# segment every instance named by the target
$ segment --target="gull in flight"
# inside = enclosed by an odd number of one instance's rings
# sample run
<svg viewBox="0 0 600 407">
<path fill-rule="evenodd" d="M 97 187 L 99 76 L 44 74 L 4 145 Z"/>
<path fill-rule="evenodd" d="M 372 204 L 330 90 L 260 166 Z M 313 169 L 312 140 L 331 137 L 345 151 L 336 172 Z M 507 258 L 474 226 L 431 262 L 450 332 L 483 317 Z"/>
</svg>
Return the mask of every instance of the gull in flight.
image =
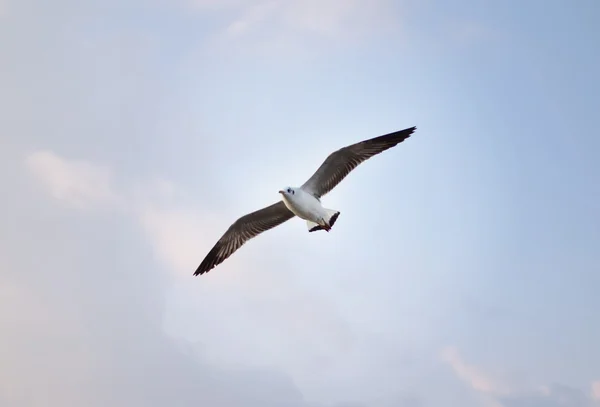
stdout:
<svg viewBox="0 0 600 407">
<path fill-rule="evenodd" d="M 208 272 L 221 263 L 248 241 L 258 235 L 283 223 L 296 216 L 307 221 L 308 232 L 321 230 L 330 231 L 340 214 L 338 210 L 323 208 L 320 198 L 329 192 L 347 176 L 357 166 L 368 159 L 386 150 L 395 146 L 409 137 L 417 128 L 412 127 L 387 134 L 344 147 L 330 154 L 313 175 L 301 187 L 287 187 L 278 191 L 282 196 L 282 200 L 276 203 L 246 215 L 236 220 L 222 236 L 197 268 L 193 275 L 201 275 Z"/>
</svg>

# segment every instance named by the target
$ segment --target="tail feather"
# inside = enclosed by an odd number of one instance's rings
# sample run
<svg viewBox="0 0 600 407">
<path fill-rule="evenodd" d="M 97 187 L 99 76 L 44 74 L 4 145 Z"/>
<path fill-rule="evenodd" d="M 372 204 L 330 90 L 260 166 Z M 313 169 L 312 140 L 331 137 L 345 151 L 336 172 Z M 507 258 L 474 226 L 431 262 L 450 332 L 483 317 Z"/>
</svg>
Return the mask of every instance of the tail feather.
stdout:
<svg viewBox="0 0 600 407">
<path fill-rule="evenodd" d="M 322 220 L 324 220 L 324 224 L 319 224 L 311 221 L 307 221 L 307 226 L 310 232 L 312 232 L 320 230 L 324 230 L 328 231 L 332 228 L 340 214 L 340 212 L 336 210 L 329 209 L 325 209 L 326 213 L 326 218 Z"/>
</svg>

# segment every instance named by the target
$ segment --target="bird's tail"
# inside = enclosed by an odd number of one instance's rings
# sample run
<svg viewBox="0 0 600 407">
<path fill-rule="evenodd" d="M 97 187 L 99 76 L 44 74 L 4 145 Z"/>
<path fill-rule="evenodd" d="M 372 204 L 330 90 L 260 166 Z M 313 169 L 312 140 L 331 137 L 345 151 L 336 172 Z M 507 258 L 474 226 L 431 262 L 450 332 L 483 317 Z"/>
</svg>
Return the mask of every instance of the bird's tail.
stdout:
<svg viewBox="0 0 600 407">
<path fill-rule="evenodd" d="M 324 230 L 328 231 L 332 228 L 340 214 L 340 212 L 336 210 L 324 208 L 326 213 L 324 218 L 321 224 L 310 221 L 307 221 L 307 225 L 309 232 L 313 232 L 319 230 Z"/>
</svg>

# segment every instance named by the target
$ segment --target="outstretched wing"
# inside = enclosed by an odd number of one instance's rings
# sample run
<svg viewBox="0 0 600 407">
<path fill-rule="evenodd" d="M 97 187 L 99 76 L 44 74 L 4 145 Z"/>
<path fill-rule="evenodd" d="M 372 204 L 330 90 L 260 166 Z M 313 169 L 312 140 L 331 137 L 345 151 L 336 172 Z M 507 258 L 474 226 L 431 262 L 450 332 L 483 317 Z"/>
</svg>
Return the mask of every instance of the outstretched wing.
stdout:
<svg viewBox="0 0 600 407">
<path fill-rule="evenodd" d="M 284 205 L 283 200 L 274 204 L 241 217 L 232 224 L 207 255 L 197 269 L 194 274 L 195 275 L 206 273 L 229 257 L 244 244 L 261 233 L 273 228 L 296 216 Z"/>
<path fill-rule="evenodd" d="M 384 135 L 360 142 L 340 149 L 330 154 L 313 175 L 303 184 L 301 188 L 319 198 L 332 190 L 338 184 L 355 168 L 361 163 L 374 156 L 390 148 L 395 146 L 409 137 L 416 130 L 416 126 Z"/>
</svg>

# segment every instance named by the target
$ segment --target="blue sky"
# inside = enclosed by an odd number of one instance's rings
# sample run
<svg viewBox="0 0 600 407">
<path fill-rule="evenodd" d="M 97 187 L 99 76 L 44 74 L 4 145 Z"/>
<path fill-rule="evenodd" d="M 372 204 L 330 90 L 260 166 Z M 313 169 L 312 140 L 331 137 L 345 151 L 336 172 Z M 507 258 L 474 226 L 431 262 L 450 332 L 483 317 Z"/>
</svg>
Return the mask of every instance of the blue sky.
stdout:
<svg viewBox="0 0 600 407">
<path fill-rule="evenodd" d="M 600 329 L 595 322 L 598 311 L 600 221 L 597 202 L 600 195 L 596 109 L 600 102 L 600 57 L 597 51 L 599 5 L 592 1 L 468 2 L 361 0 L 281 1 L 222 0 L 95 2 L 1 0 L 0 5 L 0 166 L 0 178 L 6 190 L 0 207 L 5 215 L 0 230 L 0 320 L 8 333 L 0 339 L 0 400 L 12 406 L 153 406 L 174 405 L 340 407 L 436 406 L 495 407 L 589 407 L 600 404 Z M 415 125 L 418 131 L 407 141 L 359 167 L 324 199 L 324 206 L 342 211 L 332 233 L 308 234 L 304 221 L 293 220 L 251 241 L 215 270 L 195 279 L 191 273 L 235 218 L 278 200 L 280 187 L 302 184 L 331 151 L 351 143 Z"/>
</svg>

